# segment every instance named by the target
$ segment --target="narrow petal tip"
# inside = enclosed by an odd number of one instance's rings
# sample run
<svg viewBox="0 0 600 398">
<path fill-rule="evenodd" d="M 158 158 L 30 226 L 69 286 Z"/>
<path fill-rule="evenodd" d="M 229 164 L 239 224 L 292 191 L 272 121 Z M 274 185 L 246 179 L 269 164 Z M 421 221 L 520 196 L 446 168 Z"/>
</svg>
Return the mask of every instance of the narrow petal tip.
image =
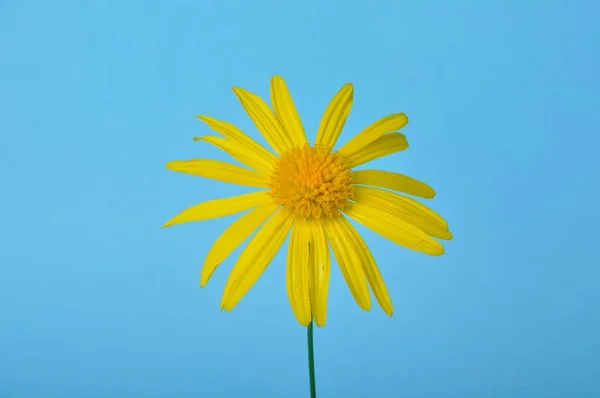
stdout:
<svg viewBox="0 0 600 398">
<path fill-rule="evenodd" d="M 352 83 L 350 82 L 348 82 L 344 84 L 340 90 L 341 91 L 348 91 L 350 100 L 353 100 L 354 98 L 354 87 Z"/>
<path fill-rule="evenodd" d="M 230 308 L 228 308 L 227 302 L 226 298 L 227 300 L 226 294 L 224 293 L 221 300 L 220 304 L 220 308 L 222 312 L 224 311 L 226 312 L 230 310 Z"/>
<path fill-rule="evenodd" d="M 445 250 L 443 246 L 440 244 L 439 248 L 437 248 L 428 252 L 427 254 L 434 256 L 440 256 L 444 254 L 445 254 Z"/>
<path fill-rule="evenodd" d="M 212 276 L 217 267 L 221 264 L 221 261 L 213 262 L 207 262 L 205 261 L 203 266 L 202 269 L 200 279 L 200 286 L 201 288 L 205 286 L 208 282 Z"/>
</svg>

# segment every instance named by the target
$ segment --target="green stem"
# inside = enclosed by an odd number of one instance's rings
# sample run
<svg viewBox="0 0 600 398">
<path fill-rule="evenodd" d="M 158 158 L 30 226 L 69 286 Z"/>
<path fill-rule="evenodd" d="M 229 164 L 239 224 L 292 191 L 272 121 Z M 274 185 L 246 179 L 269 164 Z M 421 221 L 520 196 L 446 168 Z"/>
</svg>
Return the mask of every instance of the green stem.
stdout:
<svg viewBox="0 0 600 398">
<path fill-rule="evenodd" d="M 310 384 L 310 390 L 311 398 L 316 398 L 315 374 L 314 363 L 314 358 L 313 335 L 313 324 L 312 319 L 307 329 L 308 351 L 309 372 Z"/>
</svg>

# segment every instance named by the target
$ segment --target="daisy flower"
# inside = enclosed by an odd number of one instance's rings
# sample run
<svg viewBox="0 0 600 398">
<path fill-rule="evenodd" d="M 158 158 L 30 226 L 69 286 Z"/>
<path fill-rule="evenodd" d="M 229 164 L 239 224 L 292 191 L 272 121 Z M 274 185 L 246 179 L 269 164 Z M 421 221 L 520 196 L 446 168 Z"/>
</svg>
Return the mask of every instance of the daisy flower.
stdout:
<svg viewBox="0 0 600 398">
<path fill-rule="evenodd" d="M 170 170 L 257 188 L 255 192 L 203 202 L 186 209 L 166 223 L 164 227 L 187 222 L 211 219 L 247 211 L 218 237 L 207 255 L 202 269 L 200 285 L 204 286 L 220 263 L 256 231 L 243 250 L 226 283 L 221 303 L 223 310 L 233 309 L 261 275 L 290 235 L 287 257 L 286 282 L 289 299 L 294 315 L 301 325 L 308 326 L 313 319 L 317 326 L 325 326 L 331 264 L 330 249 L 357 304 L 366 311 L 371 307 L 370 289 L 379 305 L 390 317 L 393 312 L 392 302 L 373 255 L 349 218 L 401 246 L 431 255 L 443 255 L 444 247 L 434 238 L 449 240 L 452 235 L 445 220 L 423 204 L 405 194 L 422 198 L 434 198 L 435 192 L 429 185 L 400 173 L 371 169 L 352 170 L 374 159 L 408 149 L 407 138 L 399 132 L 409 121 L 403 112 L 384 117 L 365 128 L 337 150 L 333 149 L 350 112 L 353 101 L 353 85 L 347 83 L 336 93 L 324 112 L 313 145 L 309 144 L 302 124 L 285 81 L 279 76 L 273 76 L 270 87 L 271 107 L 258 96 L 240 88 L 233 89 L 240 102 L 272 150 L 263 147 L 232 124 L 206 116 L 197 116 L 219 135 L 195 137 L 224 151 L 244 166 L 208 159 L 177 160 L 166 163 Z"/>
</svg>

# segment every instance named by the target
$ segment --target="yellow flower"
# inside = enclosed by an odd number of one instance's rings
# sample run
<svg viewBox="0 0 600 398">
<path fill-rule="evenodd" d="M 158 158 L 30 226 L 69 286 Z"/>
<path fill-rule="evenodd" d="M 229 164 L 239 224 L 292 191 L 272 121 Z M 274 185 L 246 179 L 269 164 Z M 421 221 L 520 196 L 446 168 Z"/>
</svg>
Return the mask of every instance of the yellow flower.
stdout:
<svg viewBox="0 0 600 398">
<path fill-rule="evenodd" d="M 204 262 L 200 285 L 205 285 L 219 264 L 223 261 L 256 230 L 234 267 L 227 281 L 221 303 L 222 309 L 231 310 L 259 278 L 278 251 L 291 230 L 287 261 L 287 290 L 292 309 L 299 323 L 307 326 L 313 318 L 318 327 L 325 325 L 330 268 L 330 247 L 355 300 L 363 310 L 370 310 L 370 287 L 381 308 L 391 317 L 393 311 L 392 302 L 372 254 L 360 235 L 345 215 L 399 245 L 432 255 L 444 254 L 443 246 L 433 238 L 452 239 L 447 223 L 433 211 L 416 200 L 391 191 L 396 191 L 424 198 L 434 198 L 435 192 L 429 185 L 402 174 L 378 170 L 351 170 L 374 159 L 406 149 L 408 145 L 405 135 L 397 132 L 409 122 L 404 113 L 386 116 L 367 127 L 335 152 L 333 148 L 349 114 L 353 101 L 353 87 L 349 82 L 340 89 L 327 107 L 320 123 L 314 145 L 308 144 L 302 124 L 285 82 L 279 75 L 271 79 L 270 93 L 273 110 L 259 97 L 241 88 L 233 89 L 244 108 L 274 152 L 269 151 L 231 124 L 206 116 L 197 116 L 221 136 L 207 136 L 194 139 L 207 142 L 226 152 L 247 168 L 220 161 L 201 159 L 168 162 L 167 169 L 261 189 L 247 194 L 204 202 L 186 209 L 166 223 L 164 227 L 180 223 L 217 218 L 252 209 L 231 224 L 212 246 Z"/>
</svg>

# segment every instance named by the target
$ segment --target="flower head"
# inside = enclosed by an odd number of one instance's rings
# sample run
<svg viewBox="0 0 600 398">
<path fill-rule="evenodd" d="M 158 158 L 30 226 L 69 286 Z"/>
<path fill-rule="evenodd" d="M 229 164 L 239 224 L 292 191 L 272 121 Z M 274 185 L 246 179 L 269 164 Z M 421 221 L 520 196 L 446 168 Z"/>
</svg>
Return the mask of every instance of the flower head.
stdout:
<svg viewBox="0 0 600 398">
<path fill-rule="evenodd" d="M 299 217 L 310 217 L 318 220 L 323 216 L 331 218 L 345 208 L 353 194 L 352 173 L 346 166 L 342 157 L 328 148 L 312 147 L 307 143 L 302 147 L 292 148 L 281 157 L 271 177 L 270 189 L 273 200 Z"/>
<path fill-rule="evenodd" d="M 220 217 L 249 210 L 232 224 L 216 240 L 205 259 L 200 284 L 205 285 L 219 264 L 256 231 L 242 252 L 227 281 L 221 303 L 222 309 L 231 310 L 259 278 L 290 234 L 286 275 L 287 290 L 293 312 L 300 323 L 307 326 L 313 318 L 318 326 L 325 325 L 330 268 L 330 247 L 354 298 L 361 308 L 370 310 L 370 288 L 380 306 L 390 316 L 393 311 L 391 300 L 374 258 L 348 217 L 399 245 L 431 255 L 443 255 L 443 246 L 434 238 L 452 239 L 447 223 L 433 211 L 419 202 L 398 192 L 424 198 L 434 198 L 435 192 L 429 185 L 402 174 L 373 169 L 351 170 L 370 161 L 408 148 L 406 137 L 398 131 L 408 123 L 407 117 L 402 112 L 387 116 L 366 127 L 338 150 L 333 149 L 354 101 L 352 84 L 345 84 L 332 99 L 321 120 L 314 145 L 308 143 L 302 124 L 284 80 L 277 75 L 271 79 L 271 107 L 259 97 L 241 88 L 234 88 L 235 94 L 273 151 L 269 151 L 231 124 L 205 116 L 198 117 L 220 135 L 194 138 L 215 145 L 246 167 L 225 162 L 203 159 L 168 162 L 167 169 L 261 189 L 251 193 L 201 203 L 184 210 L 163 226 Z"/>
</svg>

